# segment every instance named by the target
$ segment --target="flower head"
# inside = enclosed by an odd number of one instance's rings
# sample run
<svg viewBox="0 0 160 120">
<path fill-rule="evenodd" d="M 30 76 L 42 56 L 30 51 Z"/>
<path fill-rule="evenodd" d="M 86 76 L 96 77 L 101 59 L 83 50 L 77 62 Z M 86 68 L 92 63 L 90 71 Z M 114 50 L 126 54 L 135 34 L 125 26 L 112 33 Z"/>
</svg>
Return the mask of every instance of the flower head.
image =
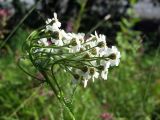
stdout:
<svg viewBox="0 0 160 120">
<path fill-rule="evenodd" d="M 61 24 L 57 18 L 57 14 L 55 12 L 54 14 L 54 18 L 46 20 L 46 27 L 40 31 L 43 37 L 44 38 L 37 39 L 31 42 L 33 45 L 30 46 L 31 49 L 29 50 L 28 54 L 36 55 L 33 58 L 40 63 L 44 63 L 43 66 L 47 67 L 46 70 L 51 70 L 51 66 L 55 65 L 55 64 L 59 65 L 59 67 L 63 68 L 65 72 L 69 72 L 73 77 L 73 82 L 71 83 L 79 83 L 76 81 L 79 81 L 83 83 L 85 88 L 86 87 L 89 81 L 94 81 L 93 82 L 100 77 L 101 78 L 105 80 L 107 80 L 108 71 L 110 67 L 114 66 L 118 66 L 120 61 L 120 53 L 117 48 L 113 45 L 110 49 L 107 45 L 105 35 L 100 34 L 99 36 L 96 31 L 94 35 L 90 34 L 90 37 L 86 38 L 84 33 L 69 33 L 65 32 L 62 28 L 60 30 Z M 47 62 L 47 66 L 45 62 Z"/>
</svg>

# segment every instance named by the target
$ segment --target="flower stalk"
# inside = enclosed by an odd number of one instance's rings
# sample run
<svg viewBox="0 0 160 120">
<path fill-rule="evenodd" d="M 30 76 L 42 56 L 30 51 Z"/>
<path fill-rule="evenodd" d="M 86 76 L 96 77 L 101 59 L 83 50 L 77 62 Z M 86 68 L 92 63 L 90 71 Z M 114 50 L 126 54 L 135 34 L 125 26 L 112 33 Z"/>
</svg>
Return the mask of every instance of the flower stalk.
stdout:
<svg viewBox="0 0 160 120">
<path fill-rule="evenodd" d="M 105 35 L 98 35 L 96 31 L 95 34 L 91 34 L 87 39 L 84 33 L 68 33 L 61 29 L 60 30 L 61 24 L 57 18 L 57 14 L 54 12 L 54 18 L 46 20 L 46 25 L 37 30 L 32 32 L 25 42 L 23 48 L 26 58 L 30 60 L 35 68 L 43 74 L 45 81 L 51 88 L 55 94 L 60 103 L 65 107 L 69 114 L 72 120 L 75 120 L 74 114 L 70 108 L 67 101 L 65 100 L 64 93 L 62 87 L 57 79 L 57 74 L 55 77 L 55 72 L 58 73 L 61 69 L 64 73 L 72 75 L 71 83 L 72 83 L 70 88 L 73 89 L 73 94 L 71 95 L 71 99 L 69 103 L 72 104 L 73 96 L 77 87 L 81 83 L 83 83 L 84 87 L 87 87 L 89 81 L 94 81 L 99 78 L 104 79 L 102 80 L 107 80 L 108 71 L 109 67 L 118 66 L 120 61 L 120 53 L 116 46 L 108 47 L 106 41 Z"/>
</svg>

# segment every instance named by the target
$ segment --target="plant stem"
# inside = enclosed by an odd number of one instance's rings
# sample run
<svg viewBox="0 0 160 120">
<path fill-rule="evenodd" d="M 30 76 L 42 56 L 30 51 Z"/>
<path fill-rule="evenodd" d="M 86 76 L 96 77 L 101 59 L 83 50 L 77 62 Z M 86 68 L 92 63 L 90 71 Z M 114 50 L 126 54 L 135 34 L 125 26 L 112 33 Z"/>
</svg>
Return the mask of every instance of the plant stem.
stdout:
<svg viewBox="0 0 160 120">
<path fill-rule="evenodd" d="M 85 5 L 86 7 L 87 0 L 82 0 L 80 6 L 81 6 L 80 10 L 78 14 L 78 16 L 75 22 L 74 21 L 74 26 L 73 31 L 76 32 L 77 32 L 80 26 L 80 21 L 81 23 L 82 16 L 85 10 Z"/>
<path fill-rule="evenodd" d="M 59 86 L 55 77 L 55 75 L 53 78 L 56 83 L 57 87 L 58 87 L 58 91 L 61 93 L 59 95 L 55 87 L 51 81 L 50 80 L 47 74 L 45 73 L 47 72 L 41 71 L 40 71 L 44 76 L 45 77 L 47 82 L 52 89 L 60 103 L 65 106 L 69 114 L 72 119 L 73 120 L 75 120 L 75 118 L 72 112 L 68 106 L 67 105 L 65 101 L 61 90 Z"/>
</svg>

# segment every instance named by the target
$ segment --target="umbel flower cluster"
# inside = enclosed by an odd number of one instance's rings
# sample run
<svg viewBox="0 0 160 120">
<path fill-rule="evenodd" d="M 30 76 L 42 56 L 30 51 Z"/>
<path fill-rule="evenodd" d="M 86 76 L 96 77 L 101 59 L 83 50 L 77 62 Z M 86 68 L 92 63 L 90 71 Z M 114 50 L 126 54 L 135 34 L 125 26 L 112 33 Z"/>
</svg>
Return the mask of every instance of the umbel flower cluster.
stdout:
<svg viewBox="0 0 160 120">
<path fill-rule="evenodd" d="M 68 72 L 72 75 L 73 79 L 73 83 L 79 82 L 77 81 L 83 82 L 85 88 L 87 85 L 88 81 L 95 81 L 95 79 L 100 78 L 106 80 L 107 80 L 108 71 L 109 67 L 116 66 L 118 66 L 120 61 L 120 53 L 116 47 L 115 46 L 109 47 L 108 47 L 106 43 L 106 39 L 105 35 L 100 34 L 98 35 L 95 31 L 95 34 L 91 34 L 88 38 L 84 33 L 77 33 L 79 34 L 65 32 L 62 28 L 60 30 L 61 24 L 57 18 L 57 14 L 55 12 L 54 14 L 54 18 L 46 20 L 46 25 L 44 28 L 39 31 L 38 36 L 40 37 L 32 37 L 32 41 L 30 44 L 30 48 L 31 48 L 28 53 L 32 55 L 32 59 L 35 60 L 35 64 L 42 67 L 42 69 L 50 70 L 52 69 L 53 71 L 53 66 L 57 65 L 65 71 L 63 72 Z"/>
</svg>

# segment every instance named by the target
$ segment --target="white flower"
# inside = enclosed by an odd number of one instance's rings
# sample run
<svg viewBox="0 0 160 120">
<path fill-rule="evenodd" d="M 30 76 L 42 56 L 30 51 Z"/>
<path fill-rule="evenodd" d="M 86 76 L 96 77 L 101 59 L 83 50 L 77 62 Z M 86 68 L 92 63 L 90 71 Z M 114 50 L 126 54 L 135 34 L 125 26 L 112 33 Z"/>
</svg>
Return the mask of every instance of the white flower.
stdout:
<svg viewBox="0 0 160 120">
<path fill-rule="evenodd" d="M 100 48 L 98 47 L 93 47 L 90 51 L 91 55 L 94 57 L 99 57 L 101 53 L 100 52 Z"/>
<path fill-rule="evenodd" d="M 105 43 L 105 46 L 107 46 L 106 43 L 106 36 L 102 34 L 100 34 L 99 37 L 99 42 L 101 42 L 101 41 Z"/>
<path fill-rule="evenodd" d="M 55 12 L 54 14 L 54 18 L 50 19 L 49 18 L 46 22 L 46 24 L 49 24 L 53 22 L 53 24 L 59 28 L 60 26 L 61 28 L 61 24 L 57 18 L 57 14 Z"/>
<path fill-rule="evenodd" d="M 100 65 L 104 67 L 104 69 L 108 69 L 110 66 L 110 61 L 102 60 L 100 61 Z"/>
<path fill-rule="evenodd" d="M 61 41 L 63 41 L 65 45 L 70 43 L 70 42 L 72 38 L 71 36 L 67 34 L 64 30 L 60 30 L 60 35 L 62 36 L 59 38 L 63 40 Z"/>
<path fill-rule="evenodd" d="M 82 74 L 83 78 L 89 80 L 91 78 L 91 74 L 90 76 L 89 71 L 87 71 L 87 72 Z"/>
<path fill-rule="evenodd" d="M 47 25 L 46 28 L 47 31 L 53 31 L 51 32 L 59 31 L 59 27 L 54 23 L 51 25 Z"/>
<path fill-rule="evenodd" d="M 76 37 L 78 38 L 81 44 L 84 43 L 84 39 L 85 35 L 84 33 L 78 33 Z"/>
<path fill-rule="evenodd" d="M 111 64 L 109 65 L 114 66 L 118 66 L 120 62 L 120 59 L 116 59 L 114 60 L 110 60 L 110 61 Z"/>
<path fill-rule="evenodd" d="M 101 68 L 102 66 L 101 75 L 102 79 L 107 80 L 108 70 L 108 69 L 110 66 L 110 62 L 105 60 L 101 60 L 100 63 Z"/>
<path fill-rule="evenodd" d="M 81 45 L 75 45 L 77 46 L 72 46 L 69 50 L 70 53 L 75 53 L 80 51 Z"/>
<path fill-rule="evenodd" d="M 61 24 L 57 18 L 57 14 L 55 13 L 54 12 L 54 16 L 55 24 L 58 26 L 56 27 L 61 27 Z"/>
<path fill-rule="evenodd" d="M 94 37 L 92 34 L 90 38 L 89 36 L 89 38 L 85 40 L 84 47 L 86 47 L 88 49 L 96 46 L 97 44 L 95 35 Z"/>
<path fill-rule="evenodd" d="M 93 67 L 90 68 L 90 73 L 92 81 L 95 82 L 93 81 L 99 77 L 99 72 L 98 74 L 97 70 Z"/>
<path fill-rule="evenodd" d="M 96 71 L 92 77 L 91 75 L 92 79 L 93 83 L 94 82 L 96 78 L 97 79 L 99 77 L 99 73 L 97 72 Z"/>
<path fill-rule="evenodd" d="M 86 79 L 83 80 L 84 86 L 85 89 L 87 86 L 88 80 Z"/>
<path fill-rule="evenodd" d="M 71 46 L 70 44 L 70 53 L 74 53 L 79 52 L 81 47 L 82 47 L 80 42 L 78 38 L 73 37 L 73 38 L 70 42 Z"/>
<path fill-rule="evenodd" d="M 110 58 L 110 60 L 109 61 L 111 66 L 118 66 L 120 61 L 120 56 L 121 58 L 120 53 L 116 47 L 117 46 L 112 46 L 112 48 L 108 48 L 106 52 L 106 55 L 104 56 L 109 56 Z"/>
<path fill-rule="evenodd" d="M 44 46 L 48 46 L 49 44 L 47 40 L 47 38 L 42 38 L 39 40 L 38 41 L 39 44 L 43 44 Z"/>
<path fill-rule="evenodd" d="M 80 75 L 82 79 L 87 79 L 88 81 L 91 77 L 89 70 L 89 68 L 87 67 L 85 67 L 83 68 L 87 70 L 85 72 L 79 69 L 76 70 L 76 73 Z"/>
<path fill-rule="evenodd" d="M 76 71 L 72 71 L 75 72 L 74 79 L 71 81 L 75 83 L 76 81 L 81 80 L 82 80 L 82 81 L 84 85 L 84 87 L 86 87 L 88 82 L 88 80 L 92 77 L 87 77 L 90 75 L 88 73 L 84 74 L 84 72 L 82 70 L 78 69 L 74 70 Z"/>
<path fill-rule="evenodd" d="M 97 39 L 97 43 L 103 42 L 104 43 L 104 47 L 108 46 L 106 44 L 106 36 L 102 34 L 99 35 L 99 37 L 96 31 L 95 32 L 95 36 Z"/>
<path fill-rule="evenodd" d="M 44 56 L 47 53 L 52 53 L 53 56 L 49 56 L 48 60 L 49 59 L 53 61 L 57 59 L 59 60 L 64 59 L 64 68 L 65 68 L 64 72 L 70 72 L 73 76 L 73 84 L 77 84 L 78 79 L 84 83 L 84 87 L 86 87 L 88 82 L 92 80 L 93 82 L 99 77 L 100 77 L 105 80 L 107 80 L 108 71 L 109 67 L 114 66 L 118 66 L 120 61 L 120 53 L 117 48 L 113 45 L 110 49 L 107 45 L 106 40 L 106 36 L 102 34 L 98 35 L 96 31 L 94 35 L 91 34 L 89 38 L 85 39 L 85 34 L 83 33 L 76 33 L 78 34 L 72 33 L 68 33 L 66 32 L 62 29 L 60 29 L 61 25 L 57 18 L 57 14 L 55 12 L 54 14 L 54 18 L 52 19 L 48 19 L 46 22 L 46 28 L 41 32 L 47 33 L 44 31 L 52 31 L 53 33 L 49 32 L 49 34 L 51 33 L 52 34 L 52 38 L 42 38 L 38 40 L 38 44 L 42 45 L 42 48 L 37 48 L 33 49 L 34 54 L 36 52 L 41 54 L 42 56 L 41 52 L 44 52 Z M 60 55 L 54 55 L 54 53 L 58 54 Z M 49 47 L 44 47 L 44 46 L 48 46 Z M 54 47 L 57 46 L 56 48 Z"/>
<path fill-rule="evenodd" d="M 108 70 L 109 69 L 103 69 L 105 70 L 101 71 L 101 75 L 102 79 L 107 80 Z"/>
<path fill-rule="evenodd" d="M 59 22 L 57 18 L 57 14 L 55 12 L 54 14 L 54 18 L 50 19 L 47 20 L 46 23 L 47 24 L 46 29 L 48 31 L 53 31 L 51 32 L 59 31 L 60 26 L 61 28 L 61 23 Z M 53 22 L 53 23 L 52 24 L 52 22 Z"/>
<path fill-rule="evenodd" d="M 51 39 L 52 43 L 56 45 L 57 46 L 63 46 L 63 41 L 59 39 Z"/>
</svg>

